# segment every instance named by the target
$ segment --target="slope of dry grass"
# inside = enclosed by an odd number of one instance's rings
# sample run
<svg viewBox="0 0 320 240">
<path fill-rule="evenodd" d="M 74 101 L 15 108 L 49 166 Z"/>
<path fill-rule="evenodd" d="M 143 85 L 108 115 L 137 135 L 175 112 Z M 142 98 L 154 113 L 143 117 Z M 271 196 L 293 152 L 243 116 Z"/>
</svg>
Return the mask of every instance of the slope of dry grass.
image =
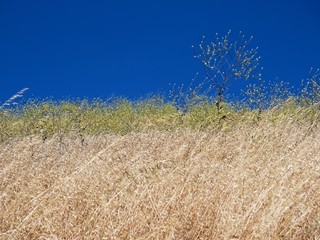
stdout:
<svg viewBox="0 0 320 240">
<path fill-rule="evenodd" d="M 108 134 L 80 137 L 71 133 L 62 137 L 57 135 L 44 141 L 40 136 L 33 135 L 4 142 L 0 144 L 0 239 L 7 239 L 320 239 L 320 130 L 317 122 L 297 122 L 289 118 L 283 119 L 279 118 L 275 121 L 265 120 L 257 124 L 242 122 L 224 130 L 214 130 L 196 131 L 183 128 L 172 131 L 151 131 L 144 133 L 131 133 L 124 136 Z"/>
</svg>

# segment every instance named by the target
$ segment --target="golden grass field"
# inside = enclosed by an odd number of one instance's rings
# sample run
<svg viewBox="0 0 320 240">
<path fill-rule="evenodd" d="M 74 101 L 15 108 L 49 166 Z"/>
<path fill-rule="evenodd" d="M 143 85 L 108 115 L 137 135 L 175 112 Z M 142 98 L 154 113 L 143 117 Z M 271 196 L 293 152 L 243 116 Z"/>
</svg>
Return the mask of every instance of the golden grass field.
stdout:
<svg viewBox="0 0 320 240">
<path fill-rule="evenodd" d="M 0 239 L 234 239 L 320 239 L 320 134 L 319 121 L 296 121 L 294 117 L 278 118 L 274 120 L 262 120 L 258 122 L 238 122 L 225 129 L 213 128 L 198 130 L 183 127 L 168 131 L 156 130 L 129 133 L 124 135 L 107 133 L 86 135 L 81 137 L 71 132 L 63 135 L 54 135 L 45 140 L 37 134 L 14 138 L 0 143 Z"/>
</svg>

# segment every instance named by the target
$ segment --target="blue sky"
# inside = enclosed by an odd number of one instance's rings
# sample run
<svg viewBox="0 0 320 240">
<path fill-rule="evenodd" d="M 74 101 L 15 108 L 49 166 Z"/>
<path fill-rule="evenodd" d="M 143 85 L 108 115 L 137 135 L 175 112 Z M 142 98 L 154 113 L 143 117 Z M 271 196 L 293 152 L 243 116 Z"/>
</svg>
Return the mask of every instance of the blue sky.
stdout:
<svg viewBox="0 0 320 240">
<path fill-rule="evenodd" d="M 236 33 L 241 29 L 246 36 L 254 35 L 253 46 L 259 46 L 259 54 L 262 58 L 260 63 L 264 68 L 263 75 L 266 80 L 284 80 L 296 85 L 302 78 L 306 77 L 311 66 L 320 66 L 320 4 L 317 0 L 285 1 L 235 1 L 225 0 L 169 1 L 165 0 L 159 1 L 93 1 L 46 0 L 32 1 L 0 0 L 0 103 L 25 86 L 30 88 L 25 97 L 45 98 L 50 97 L 57 99 L 69 98 L 100 97 L 105 98 L 113 94 L 134 99 L 152 92 L 166 92 L 169 88 L 169 83 L 188 83 L 202 67 L 193 57 L 192 44 L 197 45 L 204 34 L 209 41 L 217 32 L 223 36 L 229 29 Z"/>
</svg>

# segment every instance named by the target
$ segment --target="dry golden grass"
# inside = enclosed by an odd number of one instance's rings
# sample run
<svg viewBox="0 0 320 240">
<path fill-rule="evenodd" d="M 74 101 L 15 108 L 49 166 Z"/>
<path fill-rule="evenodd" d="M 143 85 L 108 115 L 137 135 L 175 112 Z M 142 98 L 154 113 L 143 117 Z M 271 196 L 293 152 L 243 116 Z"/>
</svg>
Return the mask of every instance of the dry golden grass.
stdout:
<svg viewBox="0 0 320 240">
<path fill-rule="evenodd" d="M 184 129 L 168 132 L 152 131 L 145 133 L 133 133 L 123 136 L 107 134 L 85 137 L 84 141 L 75 135 L 70 134 L 61 138 L 56 135 L 44 141 L 41 137 L 32 136 L 0 143 L 0 239 L 7 239 L 320 239 L 320 128 L 314 123 L 298 123 L 289 119 L 282 120 L 262 121 L 258 124 L 238 123 L 225 130 L 206 130 L 202 132 Z"/>
</svg>

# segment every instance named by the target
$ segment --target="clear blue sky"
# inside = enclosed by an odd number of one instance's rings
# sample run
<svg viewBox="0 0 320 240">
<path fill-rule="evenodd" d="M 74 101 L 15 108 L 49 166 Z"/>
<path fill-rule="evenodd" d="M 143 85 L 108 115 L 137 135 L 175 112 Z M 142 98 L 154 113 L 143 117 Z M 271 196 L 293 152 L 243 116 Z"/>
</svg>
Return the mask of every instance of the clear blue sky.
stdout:
<svg viewBox="0 0 320 240">
<path fill-rule="evenodd" d="M 122 1 L 118 0 L 94 1 L 44 0 L 34 1 L 0 0 L 0 103 L 23 87 L 30 87 L 27 97 L 35 97 L 39 98 L 52 97 L 56 99 L 84 97 L 107 97 L 112 94 L 134 98 L 145 95 L 151 92 L 165 91 L 169 89 L 169 83 L 181 83 L 190 81 L 201 68 L 193 56 L 192 44 L 197 45 L 204 34 L 209 41 L 216 32 L 224 34 L 230 29 L 234 32 L 241 30 L 248 36 L 254 35 L 253 45 L 259 46 L 259 52 L 264 70 L 263 75 L 266 80 L 274 80 L 277 76 L 281 80 L 296 83 L 306 76 L 311 66 L 320 66 L 320 2 L 316 0 L 262 1 L 257 0 L 247 1 L 214 0 L 180 1 L 171 0 L 151 1 Z"/>
</svg>

